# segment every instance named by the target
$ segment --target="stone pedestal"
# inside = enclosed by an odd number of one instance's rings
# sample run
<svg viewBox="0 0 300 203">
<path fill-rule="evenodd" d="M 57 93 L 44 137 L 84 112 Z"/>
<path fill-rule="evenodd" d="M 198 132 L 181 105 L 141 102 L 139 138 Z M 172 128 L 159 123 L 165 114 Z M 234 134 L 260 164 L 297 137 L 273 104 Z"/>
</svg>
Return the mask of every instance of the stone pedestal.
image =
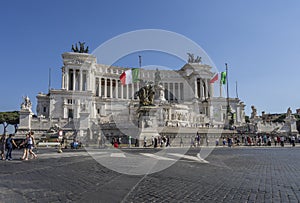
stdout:
<svg viewBox="0 0 300 203">
<path fill-rule="evenodd" d="M 141 132 L 138 139 L 139 141 L 139 145 L 140 147 L 144 146 L 144 139 L 146 139 L 147 145 L 148 146 L 152 141 L 152 137 L 158 137 L 159 135 L 158 131 L 157 130 L 158 125 L 157 124 L 157 119 L 156 114 L 158 110 L 158 107 L 154 106 L 143 106 L 138 109 L 139 116 L 139 127 L 141 131 Z"/>
<path fill-rule="evenodd" d="M 289 133 L 291 134 L 289 135 L 297 135 L 298 133 L 296 122 L 296 120 L 294 116 L 292 116 L 294 115 L 290 116 L 284 119 L 285 123 L 285 126 L 283 126 L 287 128 Z"/>
<path fill-rule="evenodd" d="M 22 136 L 27 132 L 31 130 L 31 121 L 33 113 L 32 112 L 30 109 L 21 109 L 19 113 L 19 127 L 18 129 L 17 136 L 21 135 Z"/>
<path fill-rule="evenodd" d="M 87 131 L 90 126 L 89 125 L 89 117 L 90 113 L 86 112 L 80 112 L 82 113 L 78 113 L 80 114 L 79 127 L 79 133 L 80 137 L 86 136 L 87 135 Z"/>
</svg>

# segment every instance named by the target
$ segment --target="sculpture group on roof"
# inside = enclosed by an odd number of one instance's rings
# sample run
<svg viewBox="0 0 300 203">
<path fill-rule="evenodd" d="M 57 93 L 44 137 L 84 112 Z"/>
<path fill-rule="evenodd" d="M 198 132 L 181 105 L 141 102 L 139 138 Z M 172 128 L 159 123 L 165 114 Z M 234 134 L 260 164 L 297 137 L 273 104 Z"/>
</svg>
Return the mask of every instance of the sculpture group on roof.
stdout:
<svg viewBox="0 0 300 203">
<path fill-rule="evenodd" d="M 194 54 L 190 53 L 187 53 L 188 57 L 188 63 L 201 63 L 202 59 L 200 56 L 197 56 L 195 59 Z"/>
<path fill-rule="evenodd" d="M 85 49 L 85 46 L 84 48 L 85 42 L 80 42 L 79 40 L 79 49 L 76 42 L 75 46 L 75 48 L 73 44 L 72 47 L 73 48 L 71 48 L 73 52 L 80 53 L 88 53 L 89 52 L 89 48 L 88 45 Z"/>
</svg>

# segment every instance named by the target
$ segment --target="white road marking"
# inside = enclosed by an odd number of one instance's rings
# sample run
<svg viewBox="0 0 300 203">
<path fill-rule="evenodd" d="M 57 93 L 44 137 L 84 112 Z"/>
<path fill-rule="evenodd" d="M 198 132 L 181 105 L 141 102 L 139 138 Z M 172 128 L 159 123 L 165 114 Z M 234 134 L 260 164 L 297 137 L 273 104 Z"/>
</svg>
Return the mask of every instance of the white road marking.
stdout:
<svg viewBox="0 0 300 203">
<path fill-rule="evenodd" d="M 142 155 L 146 156 L 160 160 L 177 161 L 176 160 L 169 158 L 161 156 L 155 155 L 156 154 L 146 153 L 139 153 Z"/>
<path fill-rule="evenodd" d="M 170 155 L 182 158 L 191 160 L 203 163 L 209 163 L 209 162 L 201 158 L 199 154 L 197 154 L 197 157 L 188 155 L 181 154 L 175 153 L 167 153 Z"/>
<path fill-rule="evenodd" d="M 115 157 L 122 158 L 126 158 L 125 154 L 123 153 L 111 153 L 110 157 Z"/>
</svg>

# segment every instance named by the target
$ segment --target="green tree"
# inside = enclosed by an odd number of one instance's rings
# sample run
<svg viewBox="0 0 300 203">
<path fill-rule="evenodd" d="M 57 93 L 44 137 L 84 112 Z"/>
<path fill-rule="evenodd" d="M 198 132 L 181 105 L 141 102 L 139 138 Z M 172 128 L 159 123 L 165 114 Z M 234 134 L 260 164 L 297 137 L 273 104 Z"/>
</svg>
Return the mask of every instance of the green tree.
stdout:
<svg viewBox="0 0 300 203">
<path fill-rule="evenodd" d="M 7 127 L 10 125 L 13 125 L 15 129 L 15 134 L 17 131 L 17 130 L 19 122 L 19 112 L 17 111 L 14 111 L 10 112 L 0 112 L 0 124 L 4 125 L 3 126 L 4 132 L 5 135 L 7 131 Z"/>
</svg>

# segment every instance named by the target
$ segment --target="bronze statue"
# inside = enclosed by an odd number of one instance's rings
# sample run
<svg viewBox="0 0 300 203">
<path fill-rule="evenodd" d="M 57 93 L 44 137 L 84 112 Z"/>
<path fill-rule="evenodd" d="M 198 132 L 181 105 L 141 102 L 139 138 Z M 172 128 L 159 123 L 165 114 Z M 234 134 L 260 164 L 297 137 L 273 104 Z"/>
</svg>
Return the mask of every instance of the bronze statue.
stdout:
<svg viewBox="0 0 300 203">
<path fill-rule="evenodd" d="M 79 48 L 80 46 L 79 50 L 76 42 L 75 46 L 75 48 L 73 44 L 72 47 L 73 48 L 71 48 L 73 52 L 80 53 L 88 53 L 89 52 L 89 48 L 88 45 L 85 49 L 85 46 L 84 48 L 85 42 L 80 42 L 79 40 Z"/>
<path fill-rule="evenodd" d="M 153 84 L 147 84 L 147 85 L 142 87 L 137 93 L 138 96 L 140 100 L 140 106 L 149 106 L 154 105 L 154 97 L 155 93 L 154 86 Z"/>
<path fill-rule="evenodd" d="M 201 63 L 202 62 L 202 58 L 199 56 L 198 55 L 196 59 L 195 60 L 194 54 L 190 53 L 187 53 L 188 57 L 188 63 Z"/>
</svg>

